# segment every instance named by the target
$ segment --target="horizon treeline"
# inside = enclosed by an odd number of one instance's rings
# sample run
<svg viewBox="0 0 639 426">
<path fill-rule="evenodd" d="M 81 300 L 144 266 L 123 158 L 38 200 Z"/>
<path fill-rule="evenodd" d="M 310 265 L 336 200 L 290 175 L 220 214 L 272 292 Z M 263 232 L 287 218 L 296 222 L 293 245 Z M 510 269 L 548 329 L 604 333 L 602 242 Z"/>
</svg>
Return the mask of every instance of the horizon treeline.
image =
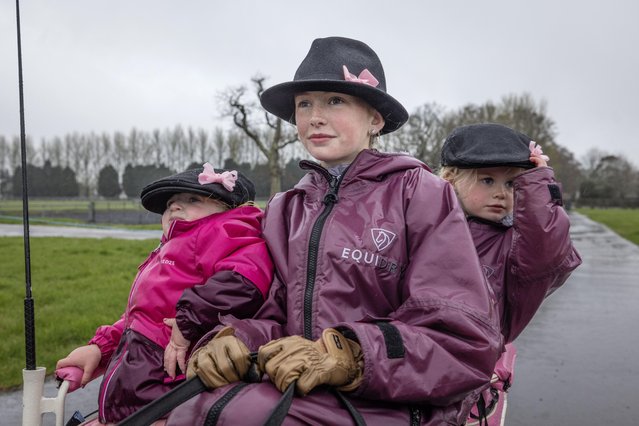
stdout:
<svg viewBox="0 0 639 426">
<path fill-rule="evenodd" d="M 267 198 L 274 190 L 269 184 L 273 178 L 273 168 L 268 166 L 268 151 L 256 144 L 255 139 L 277 142 L 273 137 L 274 129 L 255 120 L 249 133 L 235 121 L 235 126 L 225 129 L 220 125 L 210 130 L 183 126 L 145 131 L 133 128 L 127 132 L 99 133 L 72 133 L 35 142 L 27 136 L 26 147 L 30 194 L 37 197 L 136 198 L 144 185 L 155 179 L 209 162 L 219 168 L 236 169 L 245 173 L 255 182 L 258 198 Z M 412 112 L 407 123 L 397 131 L 378 139 L 375 148 L 389 152 L 405 152 L 425 162 L 436 172 L 438 167 L 441 147 L 446 136 L 457 126 L 481 122 L 494 122 L 504 124 L 528 135 L 543 147 L 544 151 L 551 159 L 549 164 L 562 184 L 565 199 L 587 206 L 606 206 L 639 207 L 639 170 L 623 157 L 592 148 L 579 162 L 568 149 L 557 143 L 556 123 L 547 115 L 545 102 L 535 102 L 529 94 L 504 96 L 499 103 L 469 104 L 454 110 L 432 103 L 422 105 Z M 22 183 L 19 138 L 0 135 L 0 198 L 20 197 Z M 297 165 L 299 160 L 309 158 L 300 143 L 291 143 L 278 149 L 277 156 L 280 191 L 292 187 L 304 173 Z M 290 138 L 294 128 L 285 124 L 284 130 Z"/>
</svg>

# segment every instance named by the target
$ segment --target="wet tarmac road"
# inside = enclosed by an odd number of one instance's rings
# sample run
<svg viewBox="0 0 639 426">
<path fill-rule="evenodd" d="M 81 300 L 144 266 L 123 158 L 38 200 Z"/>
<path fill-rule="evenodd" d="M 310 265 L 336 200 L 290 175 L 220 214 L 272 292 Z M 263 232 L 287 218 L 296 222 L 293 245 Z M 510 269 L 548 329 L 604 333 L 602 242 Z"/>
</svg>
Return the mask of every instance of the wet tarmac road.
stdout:
<svg viewBox="0 0 639 426">
<path fill-rule="evenodd" d="M 92 226 L 57 226 L 29 225 L 29 231 L 30 237 L 58 237 L 81 238 L 106 238 L 129 239 L 160 239 L 162 232 L 159 230 L 147 230 L 127 229 Z M 23 236 L 23 226 L 11 224 L 0 224 L 0 236 Z"/>
<path fill-rule="evenodd" d="M 518 349 L 514 383 L 509 394 L 506 424 L 510 426 L 565 425 L 639 425 L 639 305 L 639 247 L 619 237 L 604 227 L 578 214 L 573 214 L 571 236 L 584 261 L 562 288 L 548 298 L 529 326 L 516 341 Z M 0 393 L 0 425 L 20 425 L 22 411 L 21 392 Z M 97 385 L 94 381 L 85 389 L 68 395 L 66 406 L 67 419 L 76 408 L 85 414 L 96 409 Z M 45 386 L 45 396 L 54 395 L 54 385 L 50 380 Z M 44 425 L 54 425 L 53 416 L 45 415 Z"/>
<path fill-rule="evenodd" d="M 639 425 L 639 247 L 619 237 L 606 228 L 579 215 L 573 215 L 571 232 L 574 243 L 582 256 L 583 263 L 560 289 L 546 300 L 532 322 L 515 343 L 519 350 L 515 371 L 515 382 L 510 392 L 507 422 L 508 426 L 551 425 Z"/>
</svg>

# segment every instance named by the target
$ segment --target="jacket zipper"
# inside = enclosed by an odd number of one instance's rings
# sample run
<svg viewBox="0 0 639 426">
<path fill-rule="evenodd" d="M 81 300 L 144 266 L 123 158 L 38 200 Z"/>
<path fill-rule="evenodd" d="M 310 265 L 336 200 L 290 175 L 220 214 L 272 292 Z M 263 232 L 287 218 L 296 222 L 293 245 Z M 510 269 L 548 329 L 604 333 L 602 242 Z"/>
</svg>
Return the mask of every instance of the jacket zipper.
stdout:
<svg viewBox="0 0 639 426">
<path fill-rule="evenodd" d="M 233 398 L 245 387 L 249 385 L 249 383 L 241 383 L 234 387 L 229 390 L 213 404 L 208 413 L 203 426 L 213 426 L 217 424 L 220 415 L 222 411 L 230 401 Z"/>
<path fill-rule="evenodd" d="M 319 170 L 327 179 L 329 183 L 329 190 L 325 195 L 323 201 L 325 207 L 318 217 L 313 226 L 309 241 L 306 284 L 304 295 L 304 337 L 310 340 L 313 340 L 312 329 L 312 311 L 313 297 L 316 274 L 317 263 L 319 243 L 325 221 L 335 205 L 339 200 L 337 194 L 342 177 L 335 177 L 331 175 L 324 169 Z"/>
<path fill-rule="evenodd" d="M 113 376 L 117 372 L 126 352 L 128 348 L 128 343 L 123 349 L 123 350 L 119 359 L 117 360 L 115 365 L 109 376 L 104 378 L 99 395 L 99 414 L 100 420 L 106 422 L 104 410 L 105 410 L 104 405 L 108 387 Z M 141 267 L 135 279 L 128 299 L 124 325 L 125 329 L 122 338 L 124 334 L 129 332 L 129 312 L 134 293 L 137 289 L 137 285 L 140 274 L 157 254 L 163 244 L 161 241 L 157 248 L 153 250 L 152 254 L 148 258 Z M 111 360 L 109 364 L 113 363 Z"/>
<path fill-rule="evenodd" d="M 125 314 L 126 314 L 125 319 L 125 327 L 129 327 L 129 313 L 134 295 L 137 291 L 138 283 L 140 275 L 146 268 L 151 261 L 154 260 L 164 243 L 160 242 L 160 244 L 152 252 L 144 263 L 139 269 L 138 273 L 135 278 L 133 283 L 131 289 L 127 303 L 127 308 Z"/>
<path fill-rule="evenodd" d="M 123 348 L 120 356 L 113 368 L 108 376 L 103 379 L 102 385 L 99 394 L 99 416 L 101 422 L 107 422 L 107 419 L 105 417 L 105 400 L 110 382 L 112 378 L 117 371 L 128 349 L 128 342 Z M 128 328 L 125 332 L 126 333 L 130 332 Z"/>
</svg>

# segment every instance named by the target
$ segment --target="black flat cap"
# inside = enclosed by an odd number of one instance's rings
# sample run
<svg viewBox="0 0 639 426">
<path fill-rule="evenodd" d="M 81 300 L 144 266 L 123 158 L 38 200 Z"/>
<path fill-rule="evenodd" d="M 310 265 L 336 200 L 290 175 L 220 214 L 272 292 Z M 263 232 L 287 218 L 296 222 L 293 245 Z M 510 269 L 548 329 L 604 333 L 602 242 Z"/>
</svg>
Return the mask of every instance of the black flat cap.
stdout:
<svg viewBox="0 0 639 426">
<path fill-rule="evenodd" d="M 528 169 L 536 166 L 529 160 L 531 152 L 529 145 L 532 140 L 529 136 L 503 125 L 492 123 L 483 123 L 458 127 L 446 138 L 441 153 L 441 165 L 463 168 L 512 167 L 519 167 Z"/>
</svg>

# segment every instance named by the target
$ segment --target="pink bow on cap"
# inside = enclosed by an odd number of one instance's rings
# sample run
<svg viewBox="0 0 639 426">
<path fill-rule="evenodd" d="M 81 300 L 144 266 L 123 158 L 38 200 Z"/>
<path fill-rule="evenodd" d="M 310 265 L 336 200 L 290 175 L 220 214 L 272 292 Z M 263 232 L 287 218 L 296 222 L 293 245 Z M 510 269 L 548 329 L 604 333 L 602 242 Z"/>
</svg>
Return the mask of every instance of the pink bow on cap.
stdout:
<svg viewBox="0 0 639 426">
<path fill-rule="evenodd" d="M 530 141 L 529 145 L 529 149 L 531 153 L 531 157 L 537 157 L 542 159 L 548 162 L 550 158 L 546 155 L 544 155 L 541 146 L 535 143 L 537 142 L 534 141 Z"/>
<path fill-rule="evenodd" d="M 222 173 L 216 173 L 212 165 L 208 162 L 203 165 L 204 169 L 203 172 L 198 175 L 198 182 L 203 185 L 210 183 L 219 183 L 223 185 L 225 189 L 232 193 L 237 179 L 237 171 L 226 171 Z"/>
<path fill-rule="evenodd" d="M 369 69 L 365 69 L 357 76 L 350 73 L 345 65 L 343 65 L 344 77 L 346 81 L 348 81 L 365 84 L 370 86 L 375 87 L 379 84 L 378 80 L 367 70 Z"/>
</svg>

